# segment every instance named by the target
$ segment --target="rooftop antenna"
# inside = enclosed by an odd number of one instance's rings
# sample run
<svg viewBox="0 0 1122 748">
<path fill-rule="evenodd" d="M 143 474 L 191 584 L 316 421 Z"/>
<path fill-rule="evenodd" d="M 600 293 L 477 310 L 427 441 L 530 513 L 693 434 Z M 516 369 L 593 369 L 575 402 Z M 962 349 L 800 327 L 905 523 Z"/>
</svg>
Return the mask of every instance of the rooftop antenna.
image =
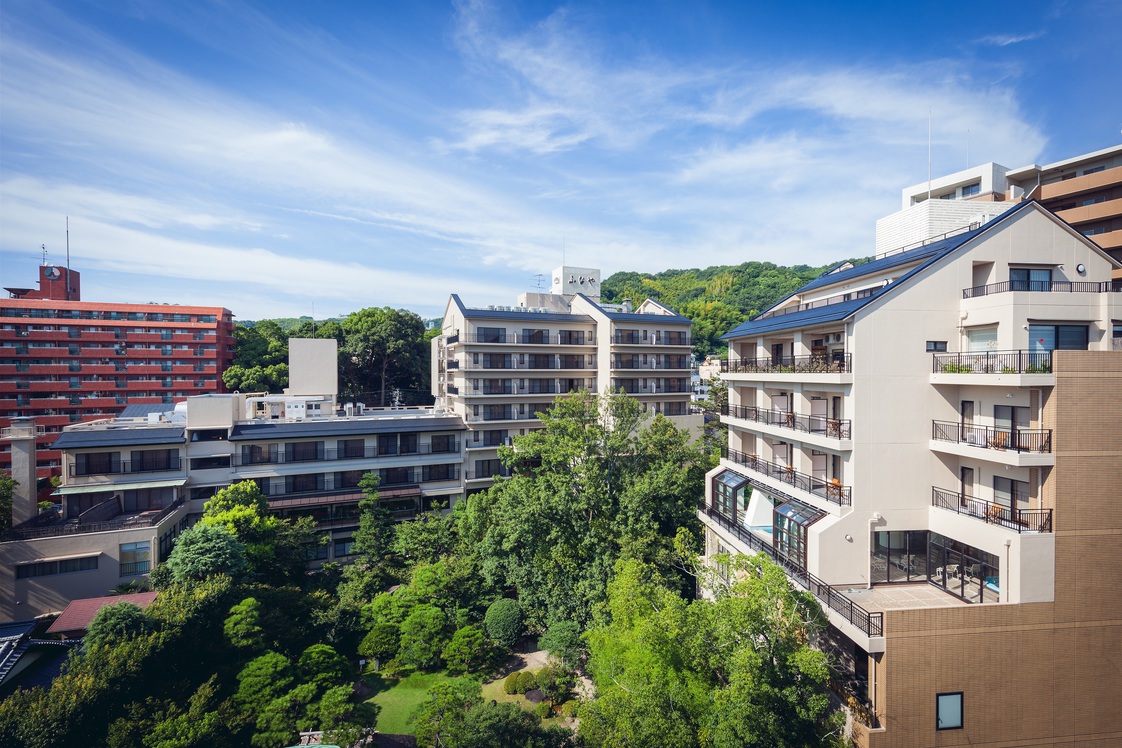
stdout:
<svg viewBox="0 0 1122 748">
<path fill-rule="evenodd" d="M 67 301 L 71 301 L 71 288 L 70 265 L 69 231 L 68 215 L 66 216 L 66 297 Z"/>
<path fill-rule="evenodd" d="M 314 301 L 311 305 L 312 313 L 311 317 L 312 317 L 311 323 L 312 329 L 312 338 L 315 339 L 316 335 L 315 326 L 315 322 Z"/>
<path fill-rule="evenodd" d="M 42 257 L 41 264 L 46 267 L 48 260 L 48 253 L 46 249 L 45 244 L 41 244 L 41 249 Z"/>
<path fill-rule="evenodd" d="M 539 273 L 532 277 L 536 279 L 536 288 L 537 292 L 542 293 L 544 286 L 544 274 Z"/>
<path fill-rule="evenodd" d="M 566 247 L 565 238 L 563 235 L 563 261 L 562 265 L 565 266 L 566 264 Z"/>
<path fill-rule="evenodd" d="M 971 164 L 970 159 L 970 132 L 969 128 L 967 132 L 966 151 L 966 168 L 970 168 Z"/>
</svg>

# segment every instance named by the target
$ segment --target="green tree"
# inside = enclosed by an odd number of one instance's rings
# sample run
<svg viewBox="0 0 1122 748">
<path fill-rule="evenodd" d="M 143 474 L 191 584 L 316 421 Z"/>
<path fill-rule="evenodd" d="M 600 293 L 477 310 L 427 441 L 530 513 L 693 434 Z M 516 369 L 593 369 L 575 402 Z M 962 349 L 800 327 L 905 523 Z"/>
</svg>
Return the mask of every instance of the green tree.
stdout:
<svg viewBox="0 0 1122 748">
<path fill-rule="evenodd" d="M 338 654 L 335 649 L 326 644 L 318 643 L 310 646 L 301 654 L 297 664 L 298 672 L 302 682 L 314 684 L 318 688 L 324 690 L 341 684 L 349 680 L 350 667 L 345 658 Z"/>
<path fill-rule="evenodd" d="M 391 660 L 398 650 L 400 641 L 400 630 L 398 625 L 383 622 L 375 624 L 364 638 L 358 648 L 358 653 L 375 661 L 375 670 L 381 669 L 381 663 Z"/>
<path fill-rule="evenodd" d="M 621 394 L 603 398 L 585 393 L 558 400 L 541 418 L 544 429 L 517 439 L 517 449 L 500 448 L 500 455 L 514 470 L 511 478 L 498 482 L 487 492 L 471 496 L 460 528 L 479 556 L 483 579 L 498 587 L 516 587 L 522 609 L 533 627 L 548 621 L 573 620 L 581 624 L 604 617 L 607 587 L 617 558 L 636 557 L 656 563 L 669 572 L 672 563 L 671 539 L 677 526 L 696 527 L 696 500 L 703 492 L 703 475 L 709 461 L 689 443 L 689 435 L 659 415 L 647 423 L 640 403 Z"/>
<path fill-rule="evenodd" d="M 228 640 L 234 647 L 257 651 L 265 646 L 265 632 L 261 625 L 261 605 L 255 597 L 248 597 L 230 609 L 230 613 L 224 623 L 224 631 Z"/>
<path fill-rule="evenodd" d="M 552 623 L 539 639 L 539 649 L 543 649 L 570 669 L 575 669 L 579 666 L 587 650 L 580 627 L 575 621 L 563 620 Z"/>
<path fill-rule="evenodd" d="M 445 514 L 439 511 L 422 513 L 414 520 L 396 524 L 392 545 L 392 551 L 410 562 L 433 563 L 454 551 L 458 542 L 455 513 Z"/>
<path fill-rule="evenodd" d="M 423 669 L 431 668 L 437 665 L 446 640 L 444 633 L 447 622 L 444 612 L 434 605 L 421 604 L 414 607 L 402 623 L 398 658 L 403 664 L 410 665 Z"/>
<path fill-rule="evenodd" d="M 486 639 L 478 626 L 469 625 L 461 628 L 456 631 L 444 649 L 441 656 L 444 661 L 449 672 L 454 673 L 472 672 L 485 662 L 490 652 Z"/>
<path fill-rule="evenodd" d="M 237 676 L 238 687 L 234 697 L 234 704 L 245 714 L 250 716 L 259 714 L 275 699 L 288 692 L 295 680 L 295 673 L 291 661 L 282 654 L 275 652 L 268 652 L 247 663 Z"/>
<path fill-rule="evenodd" d="M 540 719 L 513 704 L 482 700 L 480 681 L 468 679 L 459 679 L 454 681 L 438 684 L 429 690 L 429 698 L 419 706 L 414 715 L 417 744 L 422 748 L 544 748 L 567 748 L 572 745 L 572 734 L 566 730 L 541 728 Z"/>
<path fill-rule="evenodd" d="M 95 615 L 91 621 L 82 642 L 84 647 L 93 648 L 118 642 L 127 638 L 134 638 L 149 633 L 153 628 L 153 624 L 140 607 L 127 601 L 103 606 Z"/>
<path fill-rule="evenodd" d="M 387 395 L 396 388 L 401 390 L 410 404 L 430 402 L 432 397 L 427 393 L 428 377 L 428 350 L 424 340 L 424 325 L 420 317 L 411 312 L 384 307 L 364 309 L 350 314 L 341 324 L 345 335 L 342 392 L 351 397 L 375 396 L 380 407 L 388 404 Z"/>
<path fill-rule="evenodd" d="M 502 598 L 492 603 L 487 609 L 484 620 L 488 635 L 492 640 L 504 647 L 512 647 L 522 635 L 524 630 L 522 612 L 517 600 Z"/>
<path fill-rule="evenodd" d="M 18 481 L 12 478 L 10 472 L 4 471 L 0 473 L 0 534 L 4 533 L 12 526 L 13 498 L 14 491 L 19 486 Z"/>
<path fill-rule="evenodd" d="M 183 532 L 166 561 L 166 566 L 172 579 L 176 581 L 200 581 L 212 576 L 224 575 L 236 578 L 244 578 L 249 568 L 246 556 L 246 547 L 227 526 L 199 523 Z"/>
</svg>

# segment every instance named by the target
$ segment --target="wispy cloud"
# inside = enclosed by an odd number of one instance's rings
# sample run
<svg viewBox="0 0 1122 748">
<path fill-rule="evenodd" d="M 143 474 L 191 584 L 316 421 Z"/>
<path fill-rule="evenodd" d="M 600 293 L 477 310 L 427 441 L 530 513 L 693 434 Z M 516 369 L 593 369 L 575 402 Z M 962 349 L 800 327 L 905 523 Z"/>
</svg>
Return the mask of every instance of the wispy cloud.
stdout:
<svg viewBox="0 0 1122 748">
<path fill-rule="evenodd" d="M 987 45 L 1003 47 L 1023 42 L 1036 40 L 1044 36 L 1045 31 L 1036 31 L 1034 32 L 1019 34 L 998 34 L 983 36 L 974 42 L 981 45 Z"/>
</svg>

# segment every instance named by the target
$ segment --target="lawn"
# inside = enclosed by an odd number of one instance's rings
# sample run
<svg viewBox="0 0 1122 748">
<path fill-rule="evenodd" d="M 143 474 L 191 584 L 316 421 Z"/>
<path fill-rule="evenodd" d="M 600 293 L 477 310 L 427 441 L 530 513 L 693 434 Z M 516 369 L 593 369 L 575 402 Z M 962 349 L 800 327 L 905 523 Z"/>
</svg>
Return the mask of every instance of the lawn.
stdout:
<svg viewBox="0 0 1122 748">
<path fill-rule="evenodd" d="M 415 726 L 407 721 L 419 704 L 425 700 L 428 689 L 439 683 L 452 681 L 458 679 L 444 672 L 430 673 L 421 673 L 417 672 L 399 680 L 382 680 L 376 676 L 367 675 L 366 682 L 378 692 L 368 700 L 381 708 L 376 727 L 379 731 L 388 734 L 412 734 Z"/>
</svg>

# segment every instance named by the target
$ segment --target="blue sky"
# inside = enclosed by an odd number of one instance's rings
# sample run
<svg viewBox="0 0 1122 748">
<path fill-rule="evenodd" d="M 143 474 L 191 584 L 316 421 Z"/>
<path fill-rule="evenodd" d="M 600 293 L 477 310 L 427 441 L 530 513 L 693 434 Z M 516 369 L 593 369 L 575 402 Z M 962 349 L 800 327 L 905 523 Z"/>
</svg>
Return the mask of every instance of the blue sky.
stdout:
<svg viewBox="0 0 1122 748">
<path fill-rule="evenodd" d="M 54 262 L 64 262 L 68 215 L 72 268 L 82 271 L 85 300 L 222 304 L 241 318 L 337 314 L 386 304 L 437 317 L 453 291 L 470 304 L 508 303 L 561 262 L 604 270 L 656 271 L 758 260 L 813 264 L 872 253 L 875 220 L 898 209 L 900 189 L 926 179 L 929 110 L 935 176 L 991 160 L 1012 167 L 1056 160 L 1122 143 L 1122 2 L 853 3 L 575 2 L 194 2 L 4 0 L 0 12 L 0 279 L 8 287 L 33 284 L 43 243 Z"/>
</svg>

